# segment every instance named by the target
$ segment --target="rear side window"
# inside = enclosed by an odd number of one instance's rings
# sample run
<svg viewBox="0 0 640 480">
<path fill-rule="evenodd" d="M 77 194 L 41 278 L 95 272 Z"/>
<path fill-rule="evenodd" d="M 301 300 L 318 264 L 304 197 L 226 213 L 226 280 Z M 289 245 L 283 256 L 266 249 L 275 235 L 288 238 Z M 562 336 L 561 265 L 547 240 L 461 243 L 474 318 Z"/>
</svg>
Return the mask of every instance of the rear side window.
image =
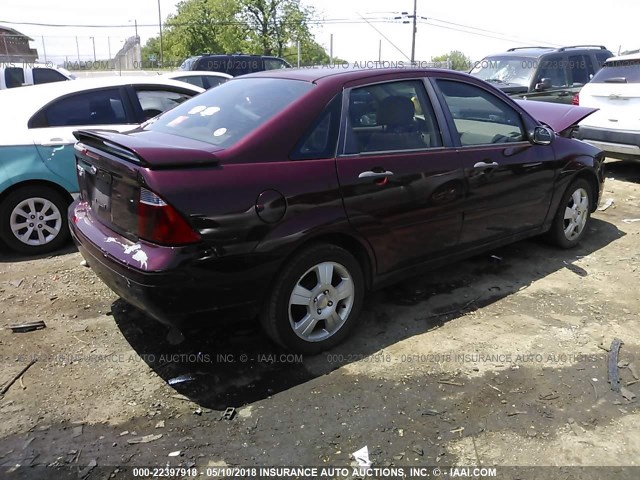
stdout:
<svg viewBox="0 0 640 480">
<path fill-rule="evenodd" d="M 209 89 L 217 86 L 228 81 L 228 78 L 212 76 L 206 76 L 204 77 L 203 78 L 203 84 L 205 89 Z"/>
<path fill-rule="evenodd" d="M 571 83 L 574 85 L 583 85 L 589 82 L 595 72 L 593 67 L 591 64 L 591 59 L 589 55 L 571 55 L 569 58 L 569 66 L 571 77 Z"/>
<path fill-rule="evenodd" d="M 67 126 L 123 124 L 128 123 L 123 101 L 119 89 L 108 89 L 86 92 L 70 95 L 54 102 L 33 117 L 29 124 L 29 128 Z"/>
<path fill-rule="evenodd" d="M 201 141 L 222 147 L 229 147 L 263 125 L 273 117 L 313 88 L 313 83 L 281 79 L 252 78 L 244 80 L 230 81 L 203 93 L 168 112 L 146 126 L 147 130 L 158 131 Z"/>
<path fill-rule="evenodd" d="M 443 146 L 433 111 L 422 82 L 417 80 L 387 82 L 354 89 L 349 93 L 348 122 L 345 150 L 345 154 L 390 151 L 417 150 Z"/>
<path fill-rule="evenodd" d="M 605 64 L 603 68 L 596 73 L 592 81 L 594 83 L 640 83 L 640 59 L 624 60 L 610 61 Z"/>
<path fill-rule="evenodd" d="M 540 59 L 539 62 L 540 67 L 536 76 L 536 83 L 541 83 L 543 78 L 548 78 L 551 82 L 552 87 L 562 87 L 567 86 L 566 70 L 567 62 L 563 56 L 559 55 L 550 55 Z"/>
<path fill-rule="evenodd" d="M 32 73 L 33 71 L 34 84 L 40 84 L 56 82 L 61 81 L 66 81 L 69 79 L 63 75 L 59 72 L 55 70 L 47 68 L 33 68 Z"/>
<path fill-rule="evenodd" d="M 264 66 L 265 70 L 274 70 L 279 69 L 288 68 L 288 66 L 283 60 L 279 59 L 264 59 Z"/>
<path fill-rule="evenodd" d="M 6 67 L 5 70 L 5 83 L 7 88 L 21 87 L 25 82 L 24 76 L 24 72 L 22 68 L 14 67 Z"/>
<path fill-rule="evenodd" d="M 336 152 L 342 102 L 342 94 L 339 94 L 331 101 L 311 128 L 308 133 L 304 135 L 291 156 L 292 160 L 313 159 L 320 159 L 331 158 L 335 156 Z"/>
</svg>

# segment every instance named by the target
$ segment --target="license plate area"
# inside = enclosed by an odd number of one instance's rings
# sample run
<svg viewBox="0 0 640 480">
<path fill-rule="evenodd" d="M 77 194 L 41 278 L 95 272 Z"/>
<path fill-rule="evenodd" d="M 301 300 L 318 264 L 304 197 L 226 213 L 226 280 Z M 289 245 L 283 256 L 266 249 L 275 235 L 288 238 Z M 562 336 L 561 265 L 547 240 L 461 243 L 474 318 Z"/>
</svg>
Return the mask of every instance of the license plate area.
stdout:
<svg viewBox="0 0 640 480">
<path fill-rule="evenodd" d="M 111 174 L 100 169 L 96 169 L 94 174 L 88 174 L 90 187 L 88 190 L 89 196 L 89 200 L 91 207 L 99 217 L 109 217 L 111 210 L 111 198 L 113 179 Z"/>
</svg>

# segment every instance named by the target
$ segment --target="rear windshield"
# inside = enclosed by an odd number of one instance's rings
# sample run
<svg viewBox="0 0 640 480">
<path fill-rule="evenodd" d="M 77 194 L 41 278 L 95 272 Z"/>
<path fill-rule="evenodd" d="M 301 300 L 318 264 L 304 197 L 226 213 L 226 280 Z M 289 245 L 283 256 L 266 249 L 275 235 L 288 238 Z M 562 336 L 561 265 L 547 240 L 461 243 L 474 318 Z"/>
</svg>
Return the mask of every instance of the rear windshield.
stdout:
<svg viewBox="0 0 640 480">
<path fill-rule="evenodd" d="M 230 147 L 250 133 L 266 123 L 272 117 L 300 98 L 314 86 L 310 83 L 301 81 L 265 78 L 251 78 L 230 81 L 199 95 L 158 117 L 143 128 L 149 130 L 172 134 L 205 142 L 221 147 Z"/>
<path fill-rule="evenodd" d="M 619 60 L 606 62 L 602 69 L 597 72 L 591 82 L 594 83 L 640 83 L 640 59 L 634 59 L 632 60 Z"/>
</svg>

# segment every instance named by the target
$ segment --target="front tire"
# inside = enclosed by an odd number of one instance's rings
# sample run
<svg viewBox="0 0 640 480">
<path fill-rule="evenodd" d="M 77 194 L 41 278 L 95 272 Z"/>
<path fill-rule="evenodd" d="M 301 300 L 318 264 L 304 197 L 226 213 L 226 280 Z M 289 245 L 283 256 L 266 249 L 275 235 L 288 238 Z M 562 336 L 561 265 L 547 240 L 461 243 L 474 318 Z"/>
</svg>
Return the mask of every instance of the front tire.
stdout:
<svg viewBox="0 0 640 480">
<path fill-rule="evenodd" d="M 553 221 L 552 226 L 548 234 L 548 238 L 556 245 L 566 249 L 574 247 L 579 243 L 586 233 L 590 218 L 593 203 L 592 188 L 587 180 L 580 178 L 571 183 L 563 196 Z"/>
<path fill-rule="evenodd" d="M 268 298 L 261 316 L 262 326 L 272 340 L 291 351 L 309 354 L 319 353 L 332 347 L 344 340 L 353 328 L 362 308 L 364 293 L 364 280 L 361 267 L 358 262 L 349 252 L 338 246 L 326 244 L 320 244 L 308 248 L 298 253 L 291 259 L 277 278 Z"/>
<path fill-rule="evenodd" d="M 9 248 L 20 253 L 30 255 L 37 255 L 47 253 L 58 249 L 69 239 L 69 233 L 66 212 L 69 202 L 57 191 L 45 186 L 26 186 L 10 193 L 4 200 L 0 206 L 0 235 Z"/>
</svg>

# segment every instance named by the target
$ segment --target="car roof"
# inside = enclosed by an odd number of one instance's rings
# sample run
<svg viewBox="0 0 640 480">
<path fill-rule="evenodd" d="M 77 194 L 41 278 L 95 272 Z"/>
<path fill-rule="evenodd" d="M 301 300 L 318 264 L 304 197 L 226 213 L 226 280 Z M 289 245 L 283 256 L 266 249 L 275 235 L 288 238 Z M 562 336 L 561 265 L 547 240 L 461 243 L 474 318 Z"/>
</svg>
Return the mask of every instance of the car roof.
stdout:
<svg viewBox="0 0 640 480">
<path fill-rule="evenodd" d="M 606 52 L 610 53 L 604 46 L 598 45 L 576 45 L 574 46 L 569 46 L 556 48 L 556 47 L 533 46 L 527 47 L 519 47 L 511 48 L 506 51 L 492 54 L 485 57 L 486 58 L 496 57 L 537 58 L 549 54 L 567 52 L 581 52 L 585 51 L 602 52 Z"/>
<path fill-rule="evenodd" d="M 417 76 L 423 76 L 434 73 L 442 72 L 466 75 L 466 74 L 449 70 L 430 68 L 359 68 L 346 67 L 335 65 L 333 66 L 321 66 L 310 68 L 292 68 L 268 70 L 249 74 L 234 78 L 234 81 L 253 78 L 276 78 L 298 80 L 314 83 L 330 78 L 336 79 L 337 78 L 344 82 L 348 82 L 388 75 L 412 72 Z"/>
<path fill-rule="evenodd" d="M 163 74 L 162 77 L 171 79 L 179 77 L 181 78 L 189 76 L 207 76 L 231 79 L 233 76 L 226 73 L 214 71 L 200 70 L 179 70 Z"/>
<path fill-rule="evenodd" d="M 204 92 L 204 89 L 187 83 L 158 76 L 141 77 L 104 77 L 57 82 L 0 90 L 0 102 L 4 111 L 12 114 L 0 116 L 0 135 L 4 135 L 4 127 L 26 128 L 26 121 L 37 111 L 53 100 L 66 95 L 100 88 L 130 85 L 159 86 L 170 86 L 190 90 L 196 93 Z"/>
<path fill-rule="evenodd" d="M 606 63 L 617 61 L 634 60 L 640 60 L 640 52 L 636 53 L 629 54 L 611 57 L 606 60 Z"/>
</svg>

